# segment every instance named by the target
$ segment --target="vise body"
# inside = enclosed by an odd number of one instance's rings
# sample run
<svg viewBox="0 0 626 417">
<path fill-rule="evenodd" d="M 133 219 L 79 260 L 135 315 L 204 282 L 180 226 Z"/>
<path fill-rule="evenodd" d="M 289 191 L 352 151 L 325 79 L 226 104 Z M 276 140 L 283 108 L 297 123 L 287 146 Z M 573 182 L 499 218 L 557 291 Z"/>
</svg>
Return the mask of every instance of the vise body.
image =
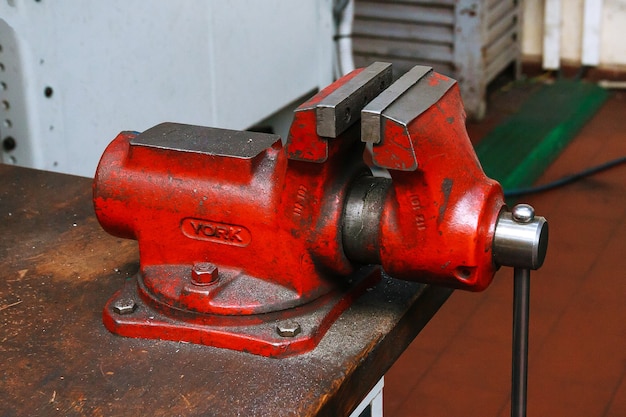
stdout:
<svg viewBox="0 0 626 417">
<path fill-rule="evenodd" d="M 93 188 L 95 210 L 102 227 L 111 234 L 139 241 L 140 271 L 104 306 L 103 319 L 108 330 L 124 336 L 185 341 L 273 356 L 291 355 L 313 349 L 335 319 L 368 287 L 375 284 L 383 270 L 392 277 L 475 291 L 488 287 L 499 264 L 496 227 L 506 210 L 500 185 L 485 176 L 466 133 L 464 111 L 457 82 L 418 65 L 392 84 L 390 64 L 377 63 L 346 75 L 298 107 L 285 145 L 277 135 L 164 123 L 142 133 L 122 132 L 105 150 L 97 170 Z M 536 239 L 521 251 L 505 247 L 513 240 L 505 238 L 499 257 L 532 256 L 538 252 Z M 386 169 L 390 177 L 373 176 L 363 157 L 365 151 L 377 167 Z M 536 234 L 540 227 L 534 224 L 523 226 Z"/>
</svg>

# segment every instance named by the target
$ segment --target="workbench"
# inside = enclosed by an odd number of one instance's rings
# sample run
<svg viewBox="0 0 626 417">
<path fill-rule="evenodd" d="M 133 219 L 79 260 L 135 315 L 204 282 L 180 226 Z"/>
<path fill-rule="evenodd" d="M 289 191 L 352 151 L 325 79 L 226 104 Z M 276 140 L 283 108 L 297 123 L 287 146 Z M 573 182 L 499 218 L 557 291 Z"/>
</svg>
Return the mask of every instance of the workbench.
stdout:
<svg viewBox="0 0 626 417">
<path fill-rule="evenodd" d="M 0 362 L 2 366 L 0 385 L 0 416 L 75 415 L 104 416 L 192 416 L 347 416 L 353 411 L 450 295 L 449 289 L 395 280 L 387 277 L 370 289 L 334 323 L 317 348 L 308 353 L 283 359 L 273 359 L 245 353 L 186 343 L 124 338 L 109 333 L 101 323 L 102 309 L 109 297 L 137 272 L 139 257 L 136 242 L 112 237 L 102 230 L 92 212 L 91 179 L 4 165 L 0 165 L 0 248 L 2 252 L 0 275 Z"/>
</svg>

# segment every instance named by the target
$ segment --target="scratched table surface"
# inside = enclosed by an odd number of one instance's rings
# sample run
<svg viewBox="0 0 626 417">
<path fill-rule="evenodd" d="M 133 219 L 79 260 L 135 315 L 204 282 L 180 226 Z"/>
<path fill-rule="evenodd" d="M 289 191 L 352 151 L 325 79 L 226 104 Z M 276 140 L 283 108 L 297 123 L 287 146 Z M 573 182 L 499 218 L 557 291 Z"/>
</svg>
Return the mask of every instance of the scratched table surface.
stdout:
<svg viewBox="0 0 626 417">
<path fill-rule="evenodd" d="M 449 290 L 384 278 L 379 284 L 365 293 L 330 329 L 317 348 L 308 353 L 284 359 L 272 359 L 239 352 L 177 342 L 123 338 L 109 333 L 101 324 L 101 311 L 106 301 L 139 268 L 136 242 L 112 237 L 101 229 L 93 213 L 90 179 L 9 166 L 0 165 L 0 248 L 2 252 L 0 274 L 0 416 L 78 415 L 99 416 L 197 416 L 334 416 L 349 415 L 424 326 L 450 294 Z"/>
</svg>

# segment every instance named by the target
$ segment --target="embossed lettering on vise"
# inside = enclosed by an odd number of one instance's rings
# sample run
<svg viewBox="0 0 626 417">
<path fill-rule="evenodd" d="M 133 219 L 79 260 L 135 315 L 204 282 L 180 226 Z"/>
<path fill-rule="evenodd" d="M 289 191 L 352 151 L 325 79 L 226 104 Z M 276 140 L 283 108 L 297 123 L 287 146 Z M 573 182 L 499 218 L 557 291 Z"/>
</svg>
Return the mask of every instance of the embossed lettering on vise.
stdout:
<svg viewBox="0 0 626 417">
<path fill-rule="evenodd" d="M 297 192 L 296 201 L 294 205 L 293 212 L 295 216 L 301 216 L 306 202 L 308 190 L 304 185 L 300 185 Z"/>
<path fill-rule="evenodd" d="M 419 231 L 420 230 L 426 230 L 425 216 L 419 212 L 423 209 L 422 208 L 418 195 L 410 195 L 410 201 L 412 209 L 415 214 L 415 223 Z"/>
<path fill-rule="evenodd" d="M 184 235 L 193 239 L 209 241 L 224 244 L 245 247 L 251 242 L 251 234 L 249 230 L 243 226 L 221 223 L 203 219 L 191 218 L 184 218 L 181 223 L 181 230 Z"/>
</svg>

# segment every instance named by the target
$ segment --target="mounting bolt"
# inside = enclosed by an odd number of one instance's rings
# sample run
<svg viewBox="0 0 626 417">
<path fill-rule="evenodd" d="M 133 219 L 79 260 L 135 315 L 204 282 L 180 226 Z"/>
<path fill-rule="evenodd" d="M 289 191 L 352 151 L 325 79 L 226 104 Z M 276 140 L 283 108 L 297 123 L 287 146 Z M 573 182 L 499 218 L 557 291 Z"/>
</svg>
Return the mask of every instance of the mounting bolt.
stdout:
<svg viewBox="0 0 626 417">
<path fill-rule="evenodd" d="M 205 262 L 200 262 L 194 264 L 191 271 L 192 279 L 192 283 L 196 285 L 208 285 L 213 284 L 218 281 L 219 277 L 218 270 L 217 266 L 211 263 Z"/>
<path fill-rule="evenodd" d="M 515 222 L 520 223 L 528 223 L 534 219 L 535 212 L 533 207 L 527 204 L 519 204 L 514 206 L 512 210 L 512 217 Z"/>
<path fill-rule="evenodd" d="M 120 298 L 113 304 L 112 308 L 114 312 L 120 315 L 125 315 L 133 313 L 137 309 L 137 305 L 133 299 L 129 298 Z"/>
<path fill-rule="evenodd" d="M 278 334 L 282 337 L 294 337 L 301 333 L 302 329 L 300 324 L 294 321 L 290 321 L 288 322 L 281 323 L 276 326 L 276 330 Z"/>
</svg>

